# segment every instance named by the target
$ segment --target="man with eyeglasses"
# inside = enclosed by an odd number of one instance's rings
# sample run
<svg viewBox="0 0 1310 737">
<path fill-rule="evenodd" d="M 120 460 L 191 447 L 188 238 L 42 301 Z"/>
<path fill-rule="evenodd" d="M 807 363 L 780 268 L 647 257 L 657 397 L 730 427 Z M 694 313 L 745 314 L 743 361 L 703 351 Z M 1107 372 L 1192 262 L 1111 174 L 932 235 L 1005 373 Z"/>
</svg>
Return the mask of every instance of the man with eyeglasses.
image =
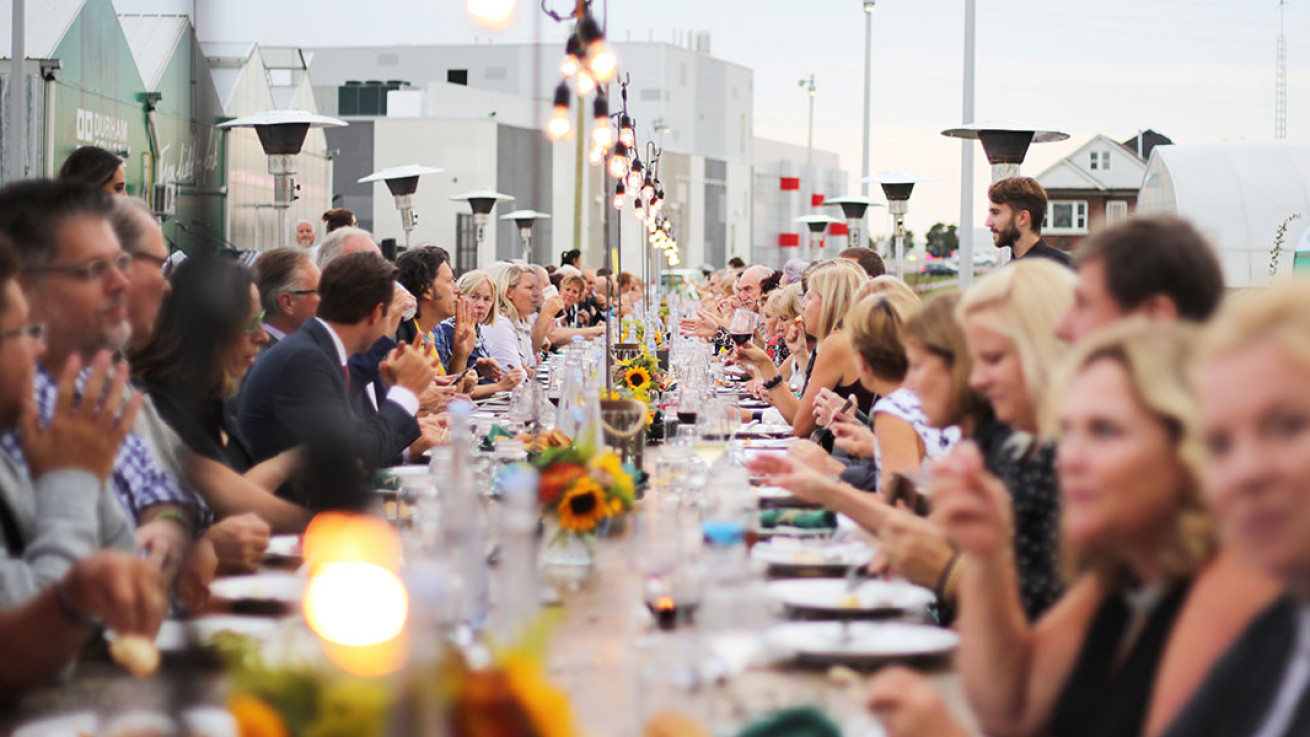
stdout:
<svg viewBox="0 0 1310 737">
<path fill-rule="evenodd" d="M 66 182 L 31 180 L 13 183 L 0 190 L 0 233 L 10 238 L 17 252 L 24 295 L 31 305 L 33 321 L 46 324 L 46 356 L 40 361 L 34 383 L 37 407 L 43 422 L 55 413 L 56 387 L 54 373 L 72 356 L 87 364 L 102 350 L 121 351 L 130 337 L 127 273 L 132 269 L 133 257 L 123 251 L 110 222 L 112 202 L 93 188 Z M 191 534 L 203 520 L 203 505 L 166 470 L 140 437 L 129 432 L 118 449 L 109 484 L 128 517 L 136 523 L 138 548 L 168 575 L 180 569 Z M 19 463 L 25 461 L 18 437 L 12 432 L 0 438 L 0 443 Z"/>
<path fill-rule="evenodd" d="M 305 250 L 286 247 L 272 249 L 261 254 L 253 268 L 256 284 L 265 314 L 263 325 L 270 341 L 261 348 L 261 354 L 302 326 L 305 321 L 315 316 L 320 301 L 318 291 L 320 272 Z"/>
</svg>

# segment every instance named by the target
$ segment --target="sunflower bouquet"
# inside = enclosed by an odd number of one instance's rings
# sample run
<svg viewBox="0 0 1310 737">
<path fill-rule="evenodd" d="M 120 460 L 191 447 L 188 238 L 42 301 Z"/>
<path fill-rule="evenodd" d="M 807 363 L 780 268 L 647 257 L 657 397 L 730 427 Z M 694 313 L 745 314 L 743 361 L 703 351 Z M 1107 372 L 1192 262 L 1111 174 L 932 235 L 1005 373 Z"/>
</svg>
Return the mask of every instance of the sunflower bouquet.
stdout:
<svg viewBox="0 0 1310 737">
<path fill-rule="evenodd" d="M 643 346 L 640 353 L 631 359 L 620 361 L 614 367 L 614 382 L 620 395 L 630 397 L 649 405 L 654 393 L 663 389 L 667 380 L 665 372 L 661 370 L 657 359 Z"/>
<path fill-rule="evenodd" d="M 562 448 L 547 449 L 534 461 L 539 473 L 538 500 L 543 518 L 559 528 L 547 543 L 561 542 L 567 535 L 590 540 L 612 518 L 623 514 L 632 508 L 635 496 L 633 476 L 613 451 L 589 452 L 575 444 Z"/>
</svg>

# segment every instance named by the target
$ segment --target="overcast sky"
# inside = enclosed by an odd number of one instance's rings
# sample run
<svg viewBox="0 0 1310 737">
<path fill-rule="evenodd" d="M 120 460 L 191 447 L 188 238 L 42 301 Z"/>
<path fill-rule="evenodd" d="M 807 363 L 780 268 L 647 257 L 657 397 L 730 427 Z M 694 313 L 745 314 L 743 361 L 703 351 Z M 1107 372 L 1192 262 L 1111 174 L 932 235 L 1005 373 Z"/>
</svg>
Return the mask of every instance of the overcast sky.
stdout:
<svg viewBox="0 0 1310 737">
<path fill-rule="evenodd" d="M 1046 0 L 979 0 L 977 35 L 977 119 L 1018 118 L 1071 133 L 1070 142 L 1033 146 L 1023 172 L 1034 175 L 1099 132 L 1123 141 L 1150 127 L 1181 143 L 1272 139 L 1278 0 L 1100 0 L 1094 4 Z M 756 135 L 805 144 L 807 121 L 806 97 L 796 82 L 812 73 L 817 79 L 815 146 L 838 152 L 856 187 L 861 159 L 864 23 L 861 0 L 608 0 L 611 37 L 671 41 L 673 30 L 710 32 L 713 55 L 754 69 Z M 921 234 L 933 221 L 959 221 L 960 144 L 938 132 L 961 122 L 963 0 L 878 0 L 873 20 L 871 171 L 914 169 L 937 179 L 916 189 L 907 225 Z M 471 24 L 463 0 L 179 0 L 114 0 L 121 12 L 187 12 L 197 4 L 202 39 L 305 45 L 426 44 L 488 42 L 563 41 L 568 29 L 543 17 L 535 0 L 519 0 L 515 24 L 498 33 Z M 1310 0 L 1291 0 L 1285 9 L 1288 46 L 1288 139 L 1305 141 L 1310 129 Z M 976 159 L 975 225 L 981 225 L 988 169 L 979 149 Z M 546 0 L 561 12 L 572 5 L 566 0 Z"/>
</svg>

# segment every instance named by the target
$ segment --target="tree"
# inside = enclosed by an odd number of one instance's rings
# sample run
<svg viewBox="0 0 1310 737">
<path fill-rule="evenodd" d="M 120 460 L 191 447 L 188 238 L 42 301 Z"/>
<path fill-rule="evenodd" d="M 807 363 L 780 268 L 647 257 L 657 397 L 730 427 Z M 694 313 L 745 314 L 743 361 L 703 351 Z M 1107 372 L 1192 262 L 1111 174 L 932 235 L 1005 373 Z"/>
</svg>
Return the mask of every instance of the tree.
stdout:
<svg viewBox="0 0 1310 737">
<path fill-rule="evenodd" d="M 959 243 L 956 225 L 949 225 L 939 222 L 932 225 L 926 236 L 926 251 L 936 258 L 945 258 L 958 249 Z"/>
</svg>

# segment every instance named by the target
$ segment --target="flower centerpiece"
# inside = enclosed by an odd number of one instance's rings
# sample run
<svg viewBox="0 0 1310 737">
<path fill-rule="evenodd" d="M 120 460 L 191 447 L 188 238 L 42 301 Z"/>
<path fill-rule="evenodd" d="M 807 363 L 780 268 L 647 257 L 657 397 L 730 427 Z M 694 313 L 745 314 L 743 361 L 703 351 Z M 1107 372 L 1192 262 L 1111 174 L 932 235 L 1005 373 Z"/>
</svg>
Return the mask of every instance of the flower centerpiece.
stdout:
<svg viewBox="0 0 1310 737">
<path fill-rule="evenodd" d="M 662 409 L 653 402 L 656 393 L 666 388 L 668 383 L 668 378 L 665 372 L 660 368 L 658 359 L 649 352 L 643 345 L 639 354 L 628 360 L 620 361 L 615 365 L 613 379 L 618 397 L 636 399 L 647 406 L 647 439 L 653 441 L 662 440 L 664 423 Z"/>
<path fill-rule="evenodd" d="M 630 510 L 634 504 L 635 488 L 631 473 L 625 468 L 617 455 L 611 451 L 586 448 L 575 443 L 563 448 L 549 448 L 539 455 L 534 463 L 539 472 L 538 499 L 543 520 L 546 524 L 544 560 L 549 563 L 570 564 L 589 564 L 594 547 L 594 539 L 612 519 Z"/>
</svg>

